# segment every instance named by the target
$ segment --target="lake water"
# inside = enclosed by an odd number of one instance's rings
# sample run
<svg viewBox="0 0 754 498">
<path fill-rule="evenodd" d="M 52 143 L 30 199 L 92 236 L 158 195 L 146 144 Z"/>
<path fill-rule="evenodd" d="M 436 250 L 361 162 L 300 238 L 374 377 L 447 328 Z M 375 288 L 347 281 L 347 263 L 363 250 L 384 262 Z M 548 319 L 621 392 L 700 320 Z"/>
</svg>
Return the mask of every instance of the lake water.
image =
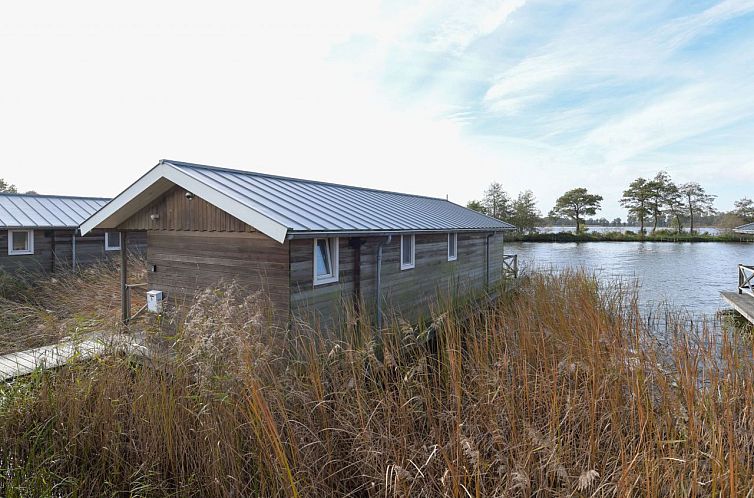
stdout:
<svg viewBox="0 0 754 498">
<path fill-rule="evenodd" d="M 639 297 L 643 308 L 650 309 L 663 304 L 682 308 L 696 316 L 713 313 L 726 307 L 718 294 L 722 290 L 735 291 L 738 283 L 737 264 L 754 264 L 754 243 L 722 243 L 714 242 L 692 243 L 621 242 L 552 243 L 510 242 L 506 244 L 505 253 L 519 255 L 519 266 L 528 269 L 559 269 L 567 267 L 583 268 L 597 273 L 600 278 L 618 278 L 638 279 L 640 286 Z"/>
</svg>

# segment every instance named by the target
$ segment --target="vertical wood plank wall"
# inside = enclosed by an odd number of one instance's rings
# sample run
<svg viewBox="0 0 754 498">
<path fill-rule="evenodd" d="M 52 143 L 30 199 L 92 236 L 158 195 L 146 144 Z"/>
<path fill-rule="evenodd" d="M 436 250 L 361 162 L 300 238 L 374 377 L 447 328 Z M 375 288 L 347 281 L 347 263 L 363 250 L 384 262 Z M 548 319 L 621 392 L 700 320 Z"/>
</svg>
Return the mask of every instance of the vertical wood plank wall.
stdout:
<svg viewBox="0 0 754 498">
<path fill-rule="evenodd" d="M 415 269 L 400 270 L 400 236 L 393 236 L 391 243 L 383 246 L 382 284 L 383 310 L 388 318 L 392 315 L 414 321 L 427 316 L 440 299 L 484 288 L 486 284 L 486 233 L 458 234 L 458 260 L 447 262 L 447 233 L 437 234 L 416 234 Z M 356 251 L 350 245 L 346 237 L 339 239 L 340 270 L 338 283 L 313 286 L 313 241 L 309 239 L 298 239 L 291 241 L 291 308 L 293 318 L 307 322 L 336 323 L 343 319 L 344 310 L 352 295 L 354 287 L 353 257 Z M 364 237 L 365 243 L 361 249 L 361 292 L 365 313 L 372 319 L 376 302 L 376 256 L 378 244 L 387 237 Z M 502 279 L 503 259 L 503 235 L 497 234 L 490 239 L 490 284 L 494 285 Z"/>
<path fill-rule="evenodd" d="M 118 227 L 123 230 L 156 230 L 230 232 L 239 232 L 254 231 L 251 227 L 224 211 L 195 195 L 190 201 L 186 196 L 187 191 L 180 187 L 174 186 L 163 195 L 133 215 Z"/>
</svg>

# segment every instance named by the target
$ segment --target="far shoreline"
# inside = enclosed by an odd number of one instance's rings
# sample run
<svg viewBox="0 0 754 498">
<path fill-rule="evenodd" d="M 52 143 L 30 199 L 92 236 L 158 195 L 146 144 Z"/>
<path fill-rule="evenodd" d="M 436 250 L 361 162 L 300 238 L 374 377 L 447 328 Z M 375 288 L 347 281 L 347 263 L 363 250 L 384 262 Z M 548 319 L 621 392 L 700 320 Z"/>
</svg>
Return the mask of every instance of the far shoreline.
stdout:
<svg viewBox="0 0 754 498">
<path fill-rule="evenodd" d="M 524 234 L 520 233 L 506 234 L 506 241 L 511 242 L 546 242 L 550 243 L 585 242 L 657 242 L 672 243 L 701 242 L 750 243 L 754 242 L 754 237 L 735 233 L 726 233 L 713 235 L 706 233 L 699 234 L 681 233 L 676 233 L 663 230 L 655 233 L 648 233 L 643 235 L 633 232 L 589 232 L 577 234 L 570 232 L 542 233 L 534 233 Z"/>
</svg>

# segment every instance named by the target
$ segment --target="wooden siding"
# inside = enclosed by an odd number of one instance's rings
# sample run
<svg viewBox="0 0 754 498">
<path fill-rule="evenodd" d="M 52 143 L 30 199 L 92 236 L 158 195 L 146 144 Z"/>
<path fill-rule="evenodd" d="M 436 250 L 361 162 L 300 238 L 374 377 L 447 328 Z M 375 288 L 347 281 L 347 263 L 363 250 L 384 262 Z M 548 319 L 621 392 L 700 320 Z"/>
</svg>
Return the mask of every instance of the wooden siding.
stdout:
<svg viewBox="0 0 754 498">
<path fill-rule="evenodd" d="M 486 283 L 486 233 L 465 234 L 458 233 L 458 260 L 447 261 L 447 234 L 416 234 L 415 269 L 400 270 L 400 236 L 393 236 L 391 243 L 383 246 L 382 283 L 383 309 L 386 317 L 400 316 L 409 321 L 415 321 L 428 316 L 440 299 L 476 290 L 484 290 Z M 335 324 L 344 318 L 344 311 L 354 299 L 354 267 L 356 251 L 349 243 L 349 238 L 339 238 L 340 273 L 338 283 L 313 286 L 313 240 L 299 239 L 291 241 L 291 307 L 294 318 L 301 321 L 328 324 Z M 376 257 L 378 244 L 386 237 L 366 237 L 361 247 L 360 264 L 360 286 L 364 312 L 372 319 L 375 307 Z M 499 233 L 490 239 L 490 284 L 494 285 L 502 279 L 503 261 L 503 236 Z"/>
<path fill-rule="evenodd" d="M 197 196 L 190 200 L 186 196 L 186 190 L 180 187 L 175 186 L 159 198 L 136 213 L 117 228 L 121 230 L 160 230 L 183 231 L 201 231 L 248 232 L 254 230 L 248 225 L 229 214 Z M 151 219 L 153 214 L 159 217 L 155 220 Z"/>
<path fill-rule="evenodd" d="M 276 323 L 287 322 L 289 307 L 289 285 L 288 274 L 289 262 L 288 243 L 280 244 L 260 233 L 164 231 L 148 231 L 147 267 L 149 288 L 164 291 L 171 302 L 179 305 L 190 300 L 200 291 L 223 282 L 228 283 L 234 280 L 250 292 L 261 290 L 267 293 L 274 312 Z"/>
<path fill-rule="evenodd" d="M 0 270 L 13 274 L 27 273 L 32 274 L 71 270 L 72 240 L 73 230 L 56 230 L 34 229 L 34 254 L 26 255 L 8 255 L 8 230 L 0 230 Z M 120 251 L 104 251 L 104 231 L 95 231 L 83 237 L 77 235 L 76 242 L 76 260 L 78 265 L 83 266 L 89 265 L 108 257 L 115 257 Z M 133 233 L 128 241 L 128 250 L 136 252 L 144 252 L 146 248 L 146 235 L 142 233 Z"/>
</svg>

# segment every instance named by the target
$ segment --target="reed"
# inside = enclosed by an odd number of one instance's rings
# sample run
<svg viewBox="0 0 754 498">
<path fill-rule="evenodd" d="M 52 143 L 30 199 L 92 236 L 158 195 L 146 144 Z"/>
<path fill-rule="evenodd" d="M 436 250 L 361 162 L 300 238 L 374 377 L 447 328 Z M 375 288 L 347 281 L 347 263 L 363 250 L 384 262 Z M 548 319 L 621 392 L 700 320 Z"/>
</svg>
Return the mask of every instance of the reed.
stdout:
<svg viewBox="0 0 754 498">
<path fill-rule="evenodd" d="M 259 296 L 244 297 L 237 288 L 201 296 L 177 329 L 172 362 L 150 366 L 117 354 L 25 378 L 0 388 L 0 487 L 9 496 L 98 496 L 124 494 L 139 496 L 475 496 L 744 496 L 754 488 L 754 374 L 751 343 L 742 334 L 718 331 L 708 322 L 690 326 L 681 316 L 665 315 L 662 339 L 653 336 L 637 305 L 636 289 L 623 283 L 605 284 L 582 272 L 523 276 L 519 288 L 485 304 L 448 310 L 433 340 L 396 322 L 383 331 L 378 342 L 372 329 L 351 319 L 336 341 L 322 331 L 301 329 L 295 334 L 270 328 Z"/>
<path fill-rule="evenodd" d="M 118 329 L 120 318 L 119 311 L 120 293 L 117 262 L 110 259 L 73 271 L 65 267 L 58 268 L 54 274 L 22 273 L 11 276 L 0 269 L 0 355 L 55 343 L 65 338 L 79 337 L 91 332 L 98 332 Z M 144 281 L 146 273 L 145 262 L 139 257 L 132 254 L 130 266 L 132 282 Z M 136 294 L 134 306 L 140 306 L 145 299 Z"/>
</svg>

